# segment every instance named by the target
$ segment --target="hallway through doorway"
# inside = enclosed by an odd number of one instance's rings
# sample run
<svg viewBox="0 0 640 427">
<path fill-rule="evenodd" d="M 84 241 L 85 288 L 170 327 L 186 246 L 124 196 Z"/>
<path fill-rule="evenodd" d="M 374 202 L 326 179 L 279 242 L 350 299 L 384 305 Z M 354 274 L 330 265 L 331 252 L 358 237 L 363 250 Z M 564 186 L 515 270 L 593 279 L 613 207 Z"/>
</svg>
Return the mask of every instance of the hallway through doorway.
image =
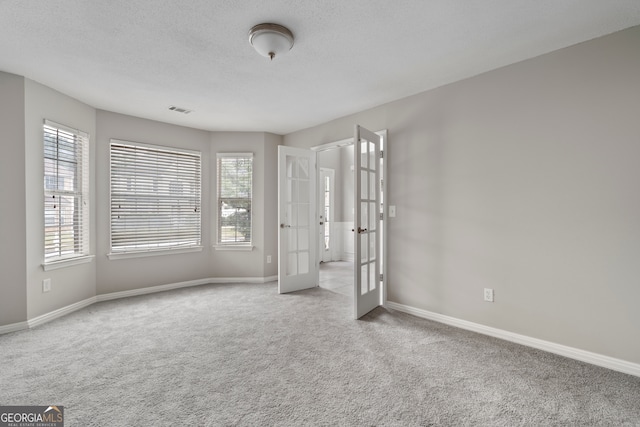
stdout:
<svg viewBox="0 0 640 427">
<path fill-rule="evenodd" d="M 354 292 L 354 266 L 353 262 L 345 261 L 335 261 L 333 262 L 326 262 L 320 263 L 320 277 L 319 286 L 330 291 L 353 298 Z"/>
</svg>

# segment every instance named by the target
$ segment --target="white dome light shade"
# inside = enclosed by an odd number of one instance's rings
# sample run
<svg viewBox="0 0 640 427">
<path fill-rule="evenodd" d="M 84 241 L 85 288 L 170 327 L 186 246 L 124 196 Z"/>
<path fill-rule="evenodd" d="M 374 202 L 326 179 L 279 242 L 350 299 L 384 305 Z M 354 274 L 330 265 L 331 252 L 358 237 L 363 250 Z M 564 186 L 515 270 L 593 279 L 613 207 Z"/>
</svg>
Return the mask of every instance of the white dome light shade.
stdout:
<svg viewBox="0 0 640 427">
<path fill-rule="evenodd" d="M 277 24 L 265 23 L 254 26 L 249 33 L 249 42 L 260 55 L 268 57 L 272 60 L 276 56 L 287 52 L 293 47 L 294 39 L 293 35 L 289 29 Z"/>
</svg>

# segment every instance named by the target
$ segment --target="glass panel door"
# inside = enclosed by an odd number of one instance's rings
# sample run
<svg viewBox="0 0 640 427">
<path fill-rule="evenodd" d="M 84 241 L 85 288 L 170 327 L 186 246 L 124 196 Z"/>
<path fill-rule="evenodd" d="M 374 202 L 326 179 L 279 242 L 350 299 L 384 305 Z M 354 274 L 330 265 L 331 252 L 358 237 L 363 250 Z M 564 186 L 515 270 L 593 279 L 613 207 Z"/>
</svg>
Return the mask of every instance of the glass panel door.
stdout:
<svg viewBox="0 0 640 427">
<path fill-rule="evenodd" d="M 355 282 L 354 315 L 356 319 L 361 317 L 381 304 L 382 298 L 380 271 L 381 262 L 380 255 L 380 242 L 381 234 L 379 229 L 380 195 L 380 169 L 381 137 L 366 129 L 356 125 L 354 142 L 355 152 L 355 225 L 354 229 L 355 241 Z"/>
<path fill-rule="evenodd" d="M 290 147 L 279 146 L 278 154 L 279 230 L 279 246 L 278 287 L 279 293 L 291 292 L 317 286 L 319 270 L 316 261 L 317 240 L 316 203 L 316 153 L 312 151 Z"/>
</svg>

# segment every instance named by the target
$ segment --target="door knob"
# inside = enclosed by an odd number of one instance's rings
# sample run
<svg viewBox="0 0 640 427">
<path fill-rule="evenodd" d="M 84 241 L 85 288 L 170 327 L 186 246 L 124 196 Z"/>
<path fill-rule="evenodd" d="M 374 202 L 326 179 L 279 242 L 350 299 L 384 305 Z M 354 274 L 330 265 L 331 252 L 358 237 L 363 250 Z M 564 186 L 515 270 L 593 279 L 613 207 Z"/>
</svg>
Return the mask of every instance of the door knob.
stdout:
<svg viewBox="0 0 640 427">
<path fill-rule="evenodd" d="M 359 227 L 358 228 L 358 233 L 360 234 L 365 232 L 367 231 L 366 227 L 365 229 L 363 229 Z"/>
<path fill-rule="evenodd" d="M 290 225 L 286 225 L 283 223 L 281 223 L 280 226 L 280 228 L 288 228 L 292 227 Z"/>
<path fill-rule="evenodd" d="M 325 223 L 323 222 L 318 223 L 321 225 L 322 225 Z"/>
</svg>

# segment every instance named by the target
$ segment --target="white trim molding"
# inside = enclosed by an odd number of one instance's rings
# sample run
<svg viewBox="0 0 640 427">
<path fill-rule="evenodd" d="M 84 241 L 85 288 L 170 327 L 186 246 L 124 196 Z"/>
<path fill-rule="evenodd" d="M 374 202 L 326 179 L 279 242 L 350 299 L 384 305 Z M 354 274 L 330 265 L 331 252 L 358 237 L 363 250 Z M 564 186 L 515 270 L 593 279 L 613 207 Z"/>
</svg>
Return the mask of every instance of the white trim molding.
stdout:
<svg viewBox="0 0 640 427">
<path fill-rule="evenodd" d="M 239 277 L 231 278 L 233 277 L 221 278 L 215 278 L 209 279 L 209 284 L 226 284 L 224 283 L 233 284 L 241 283 L 252 284 L 257 284 L 273 282 L 278 280 L 277 274 L 276 276 L 258 277 Z"/>
<path fill-rule="evenodd" d="M 143 295 L 148 294 L 183 288 L 211 284 L 233 284 L 238 283 L 257 284 L 270 282 L 277 279 L 277 276 L 270 276 L 268 277 L 246 277 L 212 278 L 195 280 L 175 283 L 142 288 L 99 295 L 96 297 L 98 302 Z"/>
<path fill-rule="evenodd" d="M 32 328 L 46 323 L 86 307 L 95 303 L 96 301 L 96 297 L 93 297 L 86 299 L 50 312 L 36 317 L 28 320 L 28 328 Z"/>
<path fill-rule="evenodd" d="M 107 301 L 111 300 L 131 297 L 166 291 L 170 290 L 203 285 L 211 283 L 209 279 L 198 279 L 200 280 L 195 280 L 162 285 L 140 288 L 129 290 L 96 295 L 97 302 Z"/>
<path fill-rule="evenodd" d="M 253 251 L 255 248 L 255 246 L 249 245 L 234 245 L 230 244 L 232 245 L 213 245 L 214 250 L 219 251 Z"/>
<path fill-rule="evenodd" d="M 552 353 L 566 357 L 635 376 L 640 377 L 640 365 L 619 359 L 571 347 L 523 335 L 440 314 L 397 303 L 389 301 L 386 301 L 385 307 L 437 322 L 486 335 L 523 345 Z"/>
<path fill-rule="evenodd" d="M 123 253 L 108 253 L 107 256 L 110 260 L 115 260 L 132 258 L 136 258 L 158 256 L 179 254 L 197 252 L 202 252 L 203 248 L 202 246 L 192 246 L 194 247 L 182 248 L 176 248 L 155 250 L 143 251 L 121 252 Z"/>
<path fill-rule="evenodd" d="M 15 332 L 29 328 L 29 325 L 27 321 L 23 321 L 21 322 L 13 323 L 5 325 L 0 326 L 0 335 Z"/>
<path fill-rule="evenodd" d="M 75 257 L 42 264 L 43 271 L 48 271 L 63 268 L 81 264 L 88 263 L 92 262 L 96 255 L 86 255 L 88 256 Z"/>
</svg>

